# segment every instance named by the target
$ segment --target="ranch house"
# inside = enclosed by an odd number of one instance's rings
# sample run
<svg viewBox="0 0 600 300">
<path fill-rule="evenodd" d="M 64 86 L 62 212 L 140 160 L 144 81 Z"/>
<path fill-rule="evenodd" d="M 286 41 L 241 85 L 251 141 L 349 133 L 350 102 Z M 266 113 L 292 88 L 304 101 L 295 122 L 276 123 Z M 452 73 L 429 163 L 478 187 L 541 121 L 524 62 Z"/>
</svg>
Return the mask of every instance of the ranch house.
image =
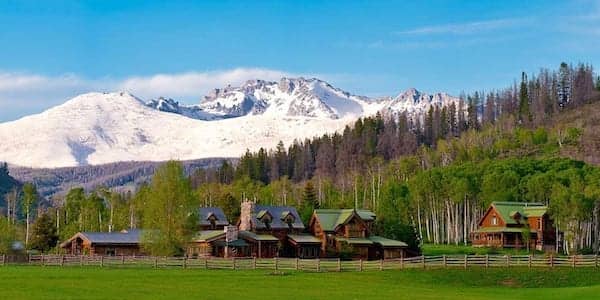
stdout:
<svg viewBox="0 0 600 300">
<path fill-rule="evenodd" d="M 347 255 L 353 258 L 370 259 L 380 259 L 399 258 L 404 256 L 404 252 L 407 247 L 406 243 L 377 236 L 371 234 L 376 216 L 373 212 L 366 210 L 344 209 L 318 209 L 314 211 L 309 223 L 309 230 L 320 241 L 320 245 L 323 256 L 342 256 Z"/>
<path fill-rule="evenodd" d="M 553 251 L 556 246 L 557 233 L 552 221 L 547 212 L 548 208 L 544 205 L 539 203 L 511 202 L 493 202 L 478 223 L 479 228 L 471 234 L 472 245 L 478 247 L 519 248 L 526 248 L 547 251 Z"/>
</svg>

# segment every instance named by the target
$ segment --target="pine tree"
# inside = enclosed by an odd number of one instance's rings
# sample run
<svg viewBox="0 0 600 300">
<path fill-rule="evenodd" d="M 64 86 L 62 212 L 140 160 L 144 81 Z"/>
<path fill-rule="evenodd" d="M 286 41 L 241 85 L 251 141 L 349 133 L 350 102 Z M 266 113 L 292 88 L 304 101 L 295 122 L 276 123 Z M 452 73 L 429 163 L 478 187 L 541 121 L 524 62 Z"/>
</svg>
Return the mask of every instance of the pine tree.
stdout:
<svg viewBox="0 0 600 300">
<path fill-rule="evenodd" d="M 320 206 L 317 195 L 316 191 L 311 181 L 307 181 L 304 187 L 302 198 L 302 204 L 301 217 L 306 224 L 309 220 L 314 210 L 319 208 Z"/>
<path fill-rule="evenodd" d="M 559 72 L 558 89 L 558 105 L 561 110 L 571 101 L 572 89 L 571 91 L 572 86 L 571 69 L 564 61 L 560 66 Z"/>
<path fill-rule="evenodd" d="M 532 116 L 530 110 L 528 90 L 527 81 L 527 77 L 525 73 L 526 72 L 522 72 L 522 78 L 519 91 L 519 122 L 522 124 L 529 124 L 532 120 Z"/>
<path fill-rule="evenodd" d="M 58 241 L 58 237 L 57 230 L 55 226 L 55 222 L 50 212 L 47 212 L 40 215 L 36 220 L 33 225 L 31 244 L 31 248 L 43 252 L 45 252 L 55 247 Z"/>
</svg>

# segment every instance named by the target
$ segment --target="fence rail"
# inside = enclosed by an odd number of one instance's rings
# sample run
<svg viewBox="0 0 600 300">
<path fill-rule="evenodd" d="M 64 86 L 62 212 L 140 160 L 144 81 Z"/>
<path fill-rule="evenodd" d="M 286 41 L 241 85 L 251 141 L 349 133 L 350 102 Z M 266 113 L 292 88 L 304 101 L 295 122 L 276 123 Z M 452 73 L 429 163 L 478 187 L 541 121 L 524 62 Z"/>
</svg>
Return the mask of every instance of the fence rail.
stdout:
<svg viewBox="0 0 600 300">
<path fill-rule="evenodd" d="M 255 269 L 281 271 L 290 270 L 318 272 L 364 271 L 387 270 L 446 268 L 467 268 L 471 267 L 492 268 L 504 268 L 517 267 L 540 268 L 568 267 L 572 268 L 583 267 L 599 268 L 600 264 L 598 255 L 557 256 L 511 255 L 456 255 L 424 256 L 396 259 L 374 260 L 359 260 L 345 261 L 337 259 L 262 258 L 219 258 L 215 257 L 201 258 L 172 257 L 132 256 L 85 256 L 63 255 L 30 255 L 24 260 L 13 260 L 10 256 L 0 255 L 0 266 L 15 264 L 38 266 L 59 266 L 63 267 L 74 266 L 92 266 L 112 268 L 142 267 L 151 268 L 214 269 L 245 270 Z"/>
</svg>

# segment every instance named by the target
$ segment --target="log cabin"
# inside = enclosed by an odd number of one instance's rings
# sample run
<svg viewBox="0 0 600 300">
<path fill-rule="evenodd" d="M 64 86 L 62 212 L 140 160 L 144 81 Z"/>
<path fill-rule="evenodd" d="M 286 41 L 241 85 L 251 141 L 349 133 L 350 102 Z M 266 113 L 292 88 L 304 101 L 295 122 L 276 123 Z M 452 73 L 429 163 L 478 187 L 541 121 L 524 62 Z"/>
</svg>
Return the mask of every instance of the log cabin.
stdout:
<svg viewBox="0 0 600 300">
<path fill-rule="evenodd" d="M 314 211 L 309 223 L 309 230 L 315 238 L 319 240 L 321 249 L 322 256 L 327 256 L 331 257 L 348 255 L 352 258 L 369 259 L 387 259 L 403 257 L 407 244 L 403 242 L 385 238 L 380 236 L 372 235 L 373 226 L 376 216 L 373 212 L 366 210 L 344 209 L 318 209 Z"/>
<path fill-rule="evenodd" d="M 125 230 L 118 232 L 79 232 L 66 241 L 60 244 L 60 247 L 64 249 L 67 254 L 76 255 L 90 255 L 117 256 L 144 255 L 140 245 L 141 230 L 131 229 L 133 230 Z"/>
<path fill-rule="evenodd" d="M 244 200 L 241 205 L 241 212 L 239 224 L 240 234 L 251 243 L 251 252 L 253 256 L 260 257 L 271 257 L 278 256 L 289 257 L 312 258 L 320 256 L 320 252 L 319 241 L 303 233 L 305 231 L 305 227 L 296 209 L 290 206 L 281 206 L 259 205 L 252 201 Z"/>
<path fill-rule="evenodd" d="M 478 224 L 478 229 L 471 233 L 471 241 L 473 246 L 478 247 L 519 248 L 535 249 L 541 251 L 554 251 L 556 248 L 557 232 L 552 221 L 549 216 L 547 206 L 539 203 L 511 202 L 493 202 L 486 211 Z"/>
</svg>

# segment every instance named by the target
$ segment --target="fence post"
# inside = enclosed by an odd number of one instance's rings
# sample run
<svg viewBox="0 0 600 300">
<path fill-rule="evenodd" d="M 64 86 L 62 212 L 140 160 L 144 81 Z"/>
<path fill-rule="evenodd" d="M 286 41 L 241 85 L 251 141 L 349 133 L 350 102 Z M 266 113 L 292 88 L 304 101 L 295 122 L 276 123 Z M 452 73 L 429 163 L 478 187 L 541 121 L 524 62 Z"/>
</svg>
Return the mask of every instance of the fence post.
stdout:
<svg viewBox="0 0 600 300">
<path fill-rule="evenodd" d="M 384 267 L 384 260 L 382 259 L 380 259 L 380 271 L 383 271 Z"/>
<path fill-rule="evenodd" d="M 123 255 L 121 255 L 121 264 L 124 265 L 125 263 L 125 256 Z"/>
<path fill-rule="evenodd" d="M 205 269 L 208 269 L 208 257 L 205 257 L 204 265 Z"/>
<path fill-rule="evenodd" d="M 274 257 L 274 267 L 277 272 L 278 269 L 278 258 L 276 257 Z"/>
<path fill-rule="evenodd" d="M 489 268 L 489 254 L 486 254 L 485 257 L 485 267 L 488 268 Z"/>
<path fill-rule="evenodd" d="M 361 271 L 362 273 L 363 269 L 363 259 L 361 258 L 359 262 L 359 271 Z"/>
<path fill-rule="evenodd" d="M 596 253 L 595 258 L 595 267 L 598 267 L 598 256 Z"/>
<path fill-rule="evenodd" d="M 426 264 L 425 257 L 423 254 L 421 257 L 422 266 L 425 270 L 426 267 Z"/>
<path fill-rule="evenodd" d="M 64 266 L 65 259 L 65 255 L 61 255 L 60 265 L 61 267 Z"/>
<path fill-rule="evenodd" d="M 506 266 L 507 268 L 510 267 L 510 255 L 507 255 L 506 258 Z"/>
<path fill-rule="evenodd" d="M 256 257 L 253 257 L 253 268 L 255 271 L 257 267 L 256 260 L 257 260 Z"/>
<path fill-rule="evenodd" d="M 317 272 L 320 272 L 320 258 L 317 258 Z"/>
<path fill-rule="evenodd" d="M 295 266 L 295 268 L 298 272 L 299 268 L 299 259 L 300 258 L 296 257 Z"/>
<path fill-rule="evenodd" d="M 188 260 L 187 256 L 184 256 L 183 261 L 183 268 L 186 269 L 187 267 L 187 260 Z"/>
<path fill-rule="evenodd" d="M 575 268 L 576 264 L 576 257 L 574 254 L 572 257 L 572 267 Z"/>
<path fill-rule="evenodd" d="M 532 256 L 533 255 L 529 254 L 528 259 L 528 266 L 531 270 L 532 264 Z"/>
<path fill-rule="evenodd" d="M 42 254 L 41 257 L 41 262 L 42 266 L 45 266 L 44 254 Z"/>
<path fill-rule="evenodd" d="M 341 258 L 338 258 L 338 269 L 337 267 L 338 270 L 336 271 L 341 272 Z"/>
<path fill-rule="evenodd" d="M 154 257 L 154 268 L 158 268 L 158 257 Z"/>
<path fill-rule="evenodd" d="M 403 269 L 404 269 L 404 257 L 405 256 L 401 255 L 400 264 L 400 268 Z"/>
<path fill-rule="evenodd" d="M 3 254 L 2 257 L 2 265 L 3 267 L 6 263 L 6 255 Z"/>
<path fill-rule="evenodd" d="M 100 256 L 100 266 L 103 267 L 104 265 L 104 256 Z"/>
<path fill-rule="evenodd" d="M 447 259 L 446 255 L 443 255 L 443 267 L 446 268 L 447 268 Z"/>
<path fill-rule="evenodd" d="M 233 270 L 236 270 L 236 258 L 234 257 L 232 257 L 232 260 Z"/>
<path fill-rule="evenodd" d="M 554 257 L 551 253 L 550 258 L 550 267 L 553 268 L 554 266 Z"/>
<path fill-rule="evenodd" d="M 465 255 L 464 258 L 464 268 L 467 269 L 468 265 L 468 255 Z"/>
</svg>

